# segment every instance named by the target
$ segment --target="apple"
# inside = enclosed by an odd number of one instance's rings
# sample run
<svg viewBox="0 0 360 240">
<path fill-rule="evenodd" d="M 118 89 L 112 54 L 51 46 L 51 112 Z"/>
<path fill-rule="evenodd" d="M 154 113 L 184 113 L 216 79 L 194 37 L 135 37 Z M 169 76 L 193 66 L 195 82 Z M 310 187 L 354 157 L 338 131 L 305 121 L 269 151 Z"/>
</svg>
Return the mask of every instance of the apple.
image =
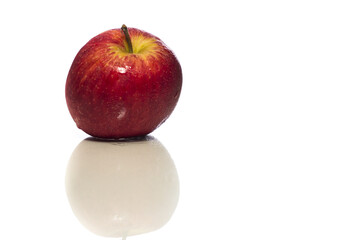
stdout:
<svg viewBox="0 0 360 240">
<path fill-rule="evenodd" d="M 173 52 L 157 37 L 144 31 L 134 28 L 128 28 L 124 25 L 119 29 L 114 29 L 106 31 L 94 37 L 82 47 L 76 56 L 70 68 L 67 78 L 65 90 L 66 100 L 69 111 L 78 128 L 90 135 L 99 138 L 111 138 L 115 139 L 142 136 L 149 134 L 166 121 L 174 109 L 178 101 L 182 86 L 182 72 L 180 64 Z"/>
</svg>

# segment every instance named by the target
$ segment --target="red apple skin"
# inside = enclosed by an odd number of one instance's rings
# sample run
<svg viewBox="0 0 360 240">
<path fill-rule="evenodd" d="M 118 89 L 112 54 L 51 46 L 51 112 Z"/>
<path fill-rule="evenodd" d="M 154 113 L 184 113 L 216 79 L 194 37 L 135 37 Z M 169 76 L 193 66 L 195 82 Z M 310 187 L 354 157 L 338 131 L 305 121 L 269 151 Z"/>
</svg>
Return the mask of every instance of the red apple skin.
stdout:
<svg viewBox="0 0 360 240">
<path fill-rule="evenodd" d="M 128 47 L 124 33 L 121 29 L 113 29 L 100 34 L 89 41 L 79 52 L 74 59 L 67 78 L 65 92 L 68 109 L 77 126 L 89 135 L 100 138 L 110 138 L 115 139 L 141 136 L 149 134 L 162 124 L 170 116 L 178 101 L 182 86 L 182 72 L 181 67 L 174 53 L 158 38 L 144 31 L 134 28 L 127 28 L 132 42 L 134 50 L 133 54 L 125 52 Z"/>
</svg>

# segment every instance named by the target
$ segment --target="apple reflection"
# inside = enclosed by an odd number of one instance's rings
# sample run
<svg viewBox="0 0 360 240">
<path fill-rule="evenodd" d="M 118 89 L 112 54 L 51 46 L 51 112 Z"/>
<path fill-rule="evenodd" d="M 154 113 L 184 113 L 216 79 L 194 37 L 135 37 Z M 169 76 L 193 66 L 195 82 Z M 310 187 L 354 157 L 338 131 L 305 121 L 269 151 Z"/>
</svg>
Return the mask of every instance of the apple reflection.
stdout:
<svg viewBox="0 0 360 240">
<path fill-rule="evenodd" d="M 152 137 L 128 141 L 99 141 L 93 138 L 89 138 L 82 141 L 73 152 L 69 161 L 66 174 L 66 190 L 69 202 L 76 217 L 86 228 L 97 235 L 109 237 L 121 237 L 125 239 L 128 236 L 141 234 L 153 231 L 160 228 L 168 222 L 176 207 L 179 196 L 179 181 L 175 166 L 168 152 L 158 140 Z"/>
</svg>

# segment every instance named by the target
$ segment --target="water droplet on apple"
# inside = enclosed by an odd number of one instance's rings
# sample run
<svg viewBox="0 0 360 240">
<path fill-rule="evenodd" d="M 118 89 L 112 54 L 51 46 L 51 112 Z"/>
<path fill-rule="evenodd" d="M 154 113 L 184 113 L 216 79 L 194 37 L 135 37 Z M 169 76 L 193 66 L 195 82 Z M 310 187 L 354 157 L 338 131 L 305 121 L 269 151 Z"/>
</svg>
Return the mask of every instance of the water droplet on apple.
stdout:
<svg viewBox="0 0 360 240">
<path fill-rule="evenodd" d="M 118 67 L 118 71 L 121 73 L 126 73 L 126 68 L 120 67 Z"/>
<path fill-rule="evenodd" d="M 126 66 L 124 67 L 118 67 L 118 71 L 121 73 L 126 73 L 128 69 L 132 69 L 131 68 L 130 66 Z"/>
<path fill-rule="evenodd" d="M 179 93 L 180 93 L 178 90 L 174 96 L 175 99 L 179 97 Z"/>
<path fill-rule="evenodd" d="M 122 108 L 119 112 L 117 118 L 119 120 L 120 120 L 124 117 L 126 113 L 126 109 L 124 108 Z"/>
</svg>

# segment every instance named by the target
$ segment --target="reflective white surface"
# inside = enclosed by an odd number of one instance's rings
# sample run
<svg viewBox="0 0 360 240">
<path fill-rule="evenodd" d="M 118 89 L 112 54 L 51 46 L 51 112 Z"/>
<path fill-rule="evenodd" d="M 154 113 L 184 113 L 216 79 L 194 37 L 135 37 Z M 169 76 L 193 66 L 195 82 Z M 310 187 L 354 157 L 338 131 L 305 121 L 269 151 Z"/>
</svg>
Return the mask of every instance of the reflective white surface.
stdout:
<svg viewBox="0 0 360 240">
<path fill-rule="evenodd" d="M 176 168 L 180 185 L 180 195 L 175 210 L 166 224 L 154 231 L 127 237 L 128 240 L 240 239 L 251 240 L 360 240 L 360 101 L 360 2 L 355 0 L 333 1 L 318 0 L 290 1 L 232 1 L 167 1 L 163 0 L 105 1 L 21 1 L 0 1 L 0 240 L 34 239 L 39 240 L 103 240 L 109 238 L 96 234 L 83 225 L 109 222 L 131 213 L 124 207 L 116 204 L 126 199 L 118 196 L 130 195 L 120 183 L 114 198 L 105 194 L 117 207 L 107 215 L 96 211 L 96 194 L 91 198 L 95 201 L 83 205 L 79 196 L 69 203 L 65 180 L 72 153 L 81 142 L 89 136 L 78 130 L 67 109 L 65 99 L 65 82 L 71 63 L 79 49 L 92 37 L 106 30 L 126 25 L 143 29 L 161 38 L 176 54 L 183 68 L 184 83 L 179 102 L 170 118 L 152 134 L 167 150 L 161 154 L 164 162 L 168 152 Z M 151 211 L 165 213 L 165 207 L 171 209 L 175 205 L 158 205 L 151 201 L 152 206 L 142 204 L 145 216 L 157 217 Z M 85 182 L 72 182 L 85 192 L 87 184 L 102 178 L 94 173 L 95 177 Z M 95 162 L 100 153 L 92 153 L 101 143 L 84 152 Z M 105 184 L 104 189 L 100 183 L 95 190 L 104 192 L 117 185 Z M 94 206 L 87 212 L 104 217 L 92 219 L 80 213 Z M 97 228 L 98 233 L 113 228 L 106 224 Z M 162 225 L 167 217 L 159 217 L 156 226 Z M 106 158 L 111 160 L 113 151 L 109 149 Z M 132 194 L 148 194 L 140 189 Z M 140 218 L 144 231 L 147 221 Z"/>
<path fill-rule="evenodd" d="M 73 152 L 68 164 L 66 178 L 66 191 L 72 210 L 81 223 L 92 232 L 98 235 L 108 237 L 124 237 L 141 234 L 156 230 L 167 223 L 175 209 L 179 198 L 179 181 L 175 166 L 168 152 L 159 141 L 151 137 L 143 139 L 128 141 L 102 141 L 91 138 L 83 140 Z"/>
</svg>

